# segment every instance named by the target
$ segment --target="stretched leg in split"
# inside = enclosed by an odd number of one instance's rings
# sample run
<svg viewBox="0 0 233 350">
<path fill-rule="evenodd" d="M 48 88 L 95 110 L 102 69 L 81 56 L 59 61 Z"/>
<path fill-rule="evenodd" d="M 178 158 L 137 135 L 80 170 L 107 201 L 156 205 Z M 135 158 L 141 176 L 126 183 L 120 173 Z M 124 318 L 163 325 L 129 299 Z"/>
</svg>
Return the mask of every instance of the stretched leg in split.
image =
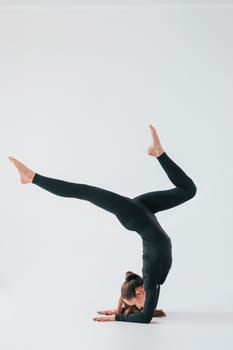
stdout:
<svg viewBox="0 0 233 350">
<path fill-rule="evenodd" d="M 59 196 L 75 198 L 89 201 L 95 205 L 116 215 L 120 222 L 124 225 L 135 217 L 139 216 L 141 210 L 137 204 L 131 199 L 127 197 L 111 191 L 91 185 L 80 183 L 74 183 L 48 177 L 36 173 L 30 169 L 13 157 L 9 157 L 10 161 L 15 165 L 20 175 L 20 180 L 22 184 L 32 183 L 54 194 Z"/>
</svg>

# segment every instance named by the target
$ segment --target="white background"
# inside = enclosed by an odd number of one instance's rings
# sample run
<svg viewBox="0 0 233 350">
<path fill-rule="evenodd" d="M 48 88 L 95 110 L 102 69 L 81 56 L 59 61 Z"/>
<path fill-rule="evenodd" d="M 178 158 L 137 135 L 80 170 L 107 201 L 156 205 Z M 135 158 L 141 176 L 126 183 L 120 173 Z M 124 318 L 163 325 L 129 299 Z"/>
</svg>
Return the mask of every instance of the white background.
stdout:
<svg viewBox="0 0 233 350">
<path fill-rule="evenodd" d="M 233 256 L 232 207 L 232 166 L 233 8 L 229 0 L 217 6 L 218 1 L 188 2 L 167 1 L 163 6 L 157 1 L 148 1 L 142 7 L 142 1 L 132 2 L 85 2 L 61 1 L 54 2 L 1 1 L 0 12 L 0 170 L 1 215 L 0 228 L 0 350 L 75 349 L 124 349 L 156 346 L 160 349 L 180 348 L 219 349 L 224 341 L 224 349 L 232 349 L 233 342 L 232 333 L 233 292 L 232 273 Z M 92 320 L 98 310 L 115 307 L 126 270 L 132 270 L 141 274 L 141 240 L 136 232 L 126 230 L 113 215 L 85 201 L 57 197 L 33 185 L 20 185 L 17 172 L 7 159 L 8 155 L 13 155 L 41 174 L 70 181 L 91 184 L 132 197 L 145 192 L 173 187 L 157 160 L 147 155 L 147 148 L 151 142 L 149 123 L 156 126 L 162 143 L 167 153 L 196 183 L 198 191 L 194 198 L 180 206 L 157 214 L 157 218 L 173 241 L 173 264 L 166 281 L 162 286 L 158 306 L 167 312 L 167 318 L 155 319 L 148 325 L 119 322 L 99 323 Z"/>
</svg>

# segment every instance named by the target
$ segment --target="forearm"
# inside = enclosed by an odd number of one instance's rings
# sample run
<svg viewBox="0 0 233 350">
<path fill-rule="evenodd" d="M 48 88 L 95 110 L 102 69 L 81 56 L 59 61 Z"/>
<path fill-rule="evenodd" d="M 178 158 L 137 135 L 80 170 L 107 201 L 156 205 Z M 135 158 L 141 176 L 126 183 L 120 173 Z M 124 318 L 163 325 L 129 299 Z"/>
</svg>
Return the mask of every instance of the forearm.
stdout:
<svg viewBox="0 0 233 350">
<path fill-rule="evenodd" d="M 120 295 L 118 302 L 118 304 L 116 310 L 116 314 L 120 314 L 122 311 L 122 307 L 124 303 L 123 300 L 123 299 Z"/>
<path fill-rule="evenodd" d="M 116 314 L 115 316 L 115 320 L 118 321 L 132 322 L 139 323 L 150 323 L 151 319 L 152 319 L 151 315 L 148 316 L 146 315 L 142 312 L 137 312 L 139 313 L 123 314 L 125 313 Z"/>
</svg>

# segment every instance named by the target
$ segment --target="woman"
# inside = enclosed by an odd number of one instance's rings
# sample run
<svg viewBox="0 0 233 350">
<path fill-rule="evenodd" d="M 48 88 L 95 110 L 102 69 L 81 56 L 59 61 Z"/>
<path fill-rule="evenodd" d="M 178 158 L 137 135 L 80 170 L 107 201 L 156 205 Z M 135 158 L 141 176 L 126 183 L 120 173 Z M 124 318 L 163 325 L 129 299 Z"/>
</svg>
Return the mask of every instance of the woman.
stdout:
<svg viewBox="0 0 233 350">
<path fill-rule="evenodd" d="M 15 165 L 19 172 L 20 176 L 20 180 L 22 184 L 32 183 L 50 192 L 60 196 L 76 198 L 89 201 L 95 205 L 114 214 L 125 228 L 132 231 L 136 231 L 140 236 L 142 240 L 143 250 L 143 259 L 142 278 L 134 275 L 128 276 L 122 286 L 118 310 L 124 301 L 129 305 L 134 305 L 139 309 L 144 308 L 141 312 L 127 314 L 125 313 L 119 313 L 93 318 L 97 321 L 123 321 L 145 323 L 150 323 L 157 304 L 160 290 L 160 285 L 164 283 L 172 264 L 172 247 L 170 238 L 162 228 L 154 214 L 160 211 L 174 207 L 190 199 L 195 196 L 197 189 L 193 181 L 167 154 L 164 150 L 159 139 L 157 132 L 154 126 L 150 125 L 153 142 L 147 151 L 148 155 L 155 157 L 158 161 L 175 187 L 170 189 L 151 192 L 140 195 L 134 198 L 130 198 L 101 188 L 85 184 L 67 182 L 43 176 L 33 171 L 17 160 L 13 157 L 9 157 L 10 161 Z"/>
</svg>

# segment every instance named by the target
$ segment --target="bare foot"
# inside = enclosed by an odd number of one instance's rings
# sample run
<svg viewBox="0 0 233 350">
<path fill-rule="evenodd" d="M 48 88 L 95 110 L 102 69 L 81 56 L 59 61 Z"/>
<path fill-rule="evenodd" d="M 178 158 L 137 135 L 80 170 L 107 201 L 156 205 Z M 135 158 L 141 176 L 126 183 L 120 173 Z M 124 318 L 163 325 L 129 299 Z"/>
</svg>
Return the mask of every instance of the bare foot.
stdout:
<svg viewBox="0 0 233 350">
<path fill-rule="evenodd" d="M 35 175 L 35 172 L 34 172 L 28 168 L 22 163 L 18 161 L 18 160 L 13 157 L 9 156 L 9 160 L 14 164 L 18 171 L 20 175 L 20 182 L 23 184 L 31 183 Z"/>
<path fill-rule="evenodd" d="M 150 124 L 150 128 L 153 139 L 153 141 L 152 145 L 149 146 L 147 151 L 148 155 L 155 156 L 155 157 L 159 157 L 164 151 L 163 147 L 162 147 L 156 130 L 154 126 Z"/>
</svg>

